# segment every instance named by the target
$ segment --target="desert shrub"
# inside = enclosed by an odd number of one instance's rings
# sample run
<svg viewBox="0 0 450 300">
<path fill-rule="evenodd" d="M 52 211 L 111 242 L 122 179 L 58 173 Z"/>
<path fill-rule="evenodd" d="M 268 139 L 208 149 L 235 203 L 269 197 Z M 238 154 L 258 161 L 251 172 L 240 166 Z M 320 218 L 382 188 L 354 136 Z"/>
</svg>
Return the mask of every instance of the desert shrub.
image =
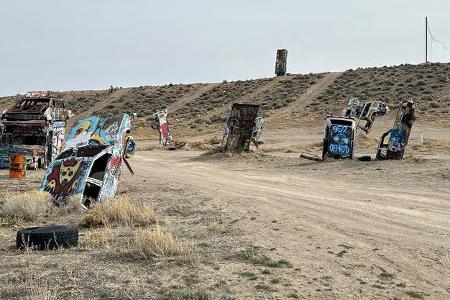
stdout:
<svg viewBox="0 0 450 300">
<path fill-rule="evenodd" d="M 221 139 L 220 139 L 216 136 L 213 137 L 208 140 L 209 144 L 214 145 L 216 145 L 221 143 Z"/>
<path fill-rule="evenodd" d="M 431 108 L 439 108 L 440 107 L 439 103 L 435 102 L 431 102 L 430 105 Z"/>
<path fill-rule="evenodd" d="M 144 226 L 156 223 L 156 214 L 153 207 L 149 204 L 141 204 L 133 202 L 126 196 L 122 195 L 101 204 L 95 204 L 90 210 L 81 223 L 82 227 L 94 227 L 105 226 L 109 224 L 116 224 L 126 226 Z"/>
<path fill-rule="evenodd" d="M 208 150 L 211 148 L 206 145 L 204 140 L 199 140 L 197 141 L 193 141 L 188 143 L 190 149 L 197 150 L 201 150 L 203 151 Z"/>
<path fill-rule="evenodd" d="M 103 248 L 107 249 L 111 248 L 111 244 L 113 235 L 113 232 L 111 228 L 107 227 L 99 229 L 86 233 L 84 240 L 81 245 L 85 248 L 88 249 Z"/>
<path fill-rule="evenodd" d="M 49 200 L 49 194 L 44 192 L 33 191 L 31 192 L 11 192 L 3 193 L 1 198 L 4 198 L 3 203 L 0 203 L 0 218 L 2 223 L 15 224 L 25 222 L 34 222 L 42 218 L 50 216 L 63 215 L 80 211 L 80 205 L 72 198 L 70 198 L 66 206 L 56 207 Z"/>
<path fill-rule="evenodd" d="M 132 249 L 135 254 L 146 259 L 153 257 L 170 257 L 189 258 L 190 251 L 190 247 L 181 243 L 174 239 L 170 233 L 166 233 L 162 231 L 158 226 L 157 228 L 153 229 L 148 228 L 146 229 L 141 229 L 137 231 L 132 242 Z"/>
</svg>

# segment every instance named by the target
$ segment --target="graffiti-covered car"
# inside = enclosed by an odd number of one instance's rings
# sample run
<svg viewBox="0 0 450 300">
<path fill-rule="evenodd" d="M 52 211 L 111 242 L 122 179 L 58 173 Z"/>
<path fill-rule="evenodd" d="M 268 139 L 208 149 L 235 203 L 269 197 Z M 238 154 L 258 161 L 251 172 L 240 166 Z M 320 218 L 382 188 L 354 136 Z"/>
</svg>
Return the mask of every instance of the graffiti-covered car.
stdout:
<svg viewBox="0 0 450 300">
<path fill-rule="evenodd" d="M 170 130 L 169 125 L 167 118 L 168 114 L 168 110 L 166 109 L 167 110 L 160 111 L 154 114 L 153 116 L 151 125 L 152 129 L 157 130 L 159 133 L 159 141 L 161 145 L 161 143 L 165 146 L 170 144 L 174 141 L 173 140 Z"/>
<path fill-rule="evenodd" d="M 384 102 L 376 101 L 370 101 L 364 102 L 359 100 L 359 98 L 351 98 L 348 102 L 347 106 L 344 109 L 342 115 L 344 117 L 358 119 L 365 122 L 364 126 L 360 125 L 358 121 L 357 127 L 362 130 L 366 133 L 369 133 L 372 127 L 376 117 L 382 116 L 389 112 L 389 108 Z"/>
<path fill-rule="evenodd" d="M 356 123 L 355 119 L 351 118 L 343 117 L 336 117 L 328 116 L 325 123 L 323 145 L 322 156 L 322 160 L 324 160 L 328 157 L 339 159 L 344 159 L 346 158 L 353 159 L 354 153 L 354 143 L 356 127 Z"/>
<path fill-rule="evenodd" d="M 55 204 L 65 204 L 69 196 L 77 197 L 85 208 L 89 208 L 90 204 L 94 202 L 103 203 L 106 199 L 114 197 L 117 191 L 123 163 L 129 168 L 126 158 L 132 158 L 135 151 L 135 142 L 130 135 L 131 131 L 130 117 L 126 114 L 107 117 L 90 116 L 77 121 L 67 136 L 64 150 L 50 164 L 41 184 L 41 190 L 50 193 Z"/>
<path fill-rule="evenodd" d="M 224 131 L 222 143 L 222 151 L 225 152 L 229 151 L 238 153 L 243 152 L 248 152 L 250 149 L 250 143 L 256 141 L 251 138 L 258 138 L 261 133 L 263 123 L 262 119 L 258 119 L 258 126 L 260 127 L 255 129 L 255 120 L 257 120 L 259 105 L 251 104 L 245 104 L 233 103 L 229 111 L 227 120 L 224 127 Z M 259 132 L 254 132 L 259 130 Z"/>
<path fill-rule="evenodd" d="M 393 127 L 382 135 L 378 148 L 376 157 L 378 161 L 379 160 L 394 159 L 400 160 L 404 158 L 404 154 L 406 146 L 408 142 L 410 134 L 415 118 L 414 111 L 415 109 L 413 100 L 408 100 L 401 103 L 398 109 L 397 114 Z M 389 140 L 386 142 L 386 138 Z"/>
<path fill-rule="evenodd" d="M 47 166 L 60 152 L 63 144 L 65 132 L 66 121 L 72 114 L 70 110 L 66 109 L 63 99 L 57 97 L 48 92 L 42 92 L 29 92 L 10 108 L 4 111 L 1 116 L 1 124 L 0 167 L 8 167 L 9 163 L 9 154 L 17 150 L 21 153 L 26 153 L 27 164 L 27 168 L 35 169 Z"/>
<path fill-rule="evenodd" d="M 286 75 L 287 67 L 287 57 L 288 51 L 285 49 L 278 49 L 277 52 L 276 57 L 275 72 L 276 76 L 282 76 Z"/>
</svg>

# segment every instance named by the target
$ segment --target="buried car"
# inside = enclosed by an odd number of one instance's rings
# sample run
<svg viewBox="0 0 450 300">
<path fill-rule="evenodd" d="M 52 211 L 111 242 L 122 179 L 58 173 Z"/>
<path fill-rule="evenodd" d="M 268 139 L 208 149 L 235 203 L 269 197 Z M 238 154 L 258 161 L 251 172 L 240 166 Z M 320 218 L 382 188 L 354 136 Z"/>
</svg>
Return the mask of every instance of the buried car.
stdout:
<svg viewBox="0 0 450 300">
<path fill-rule="evenodd" d="M 415 110 L 414 102 L 412 99 L 407 101 L 403 101 L 400 105 L 398 109 L 397 114 L 393 127 L 382 135 L 377 151 L 376 158 L 378 160 L 382 160 L 393 159 L 400 160 L 404 158 L 404 154 L 406 146 L 407 145 L 412 127 L 415 120 L 414 110 Z M 389 137 L 387 142 L 385 141 L 387 137 Z"/>
<path fill-rule="evenodd" d="M 114 197 L 117 191 L 123 163 L 132 171 L 126 159 L 132 157 L 136 148 L 135 140 L 130 136 L 131 128 L 130 117 L 126 114 L 107 117 L 91 116 L 82 119 L 75 123 L 67 136 L 65 143 L 65 148 L 50 164 L 41 184 L 41 191 L 45 191 L 51 194 L 53 202 L 58 205 L 64 205 L 70 196 L 78 198 L 84 207 L 88 208 L 92 202 L 103 203 L 106 199 Z"/>
<path fill-rule="evenodd" d="M 353 117 L 339 117 L 327 116 L 325 119 L 324 135 L 322 149 L 322 156 L 320 157 L 314 154 L 303 152 L 299 157 L 307 159 L 321 162 L 326 160 L 329 157 L 336 159 L 354 159 L 354 144 L 356 129 L 357 128 L 356 121 Z"/>
<path fill-rule="evenodd" d="M 172 143 L 173 139 L 169 128 L 169 124 L 167 118 L 168 114 L 168 110 L 166 108 L 165 110 L 156 112 L 153 116 L 153 119 L 151 125 L 152 129 L 157 130 L 159 133 L 159 142 L 161 145 L 161 143 L 165 146 Z"/>
<path fill-rule="evenodd" d="M 329 116 L 326 118 L 326 122 L 324 130 L 324 134 L 322 156 L 322 161 L 329 157 L 340 159 L 348 158 L 353 159 L 354 153 L 354 142 L 356 127 L 356 122 L 353 118 L 339 117 L 335 117 Z"/>
<path fill-rule="evenodd" d="M 221 148 L 224 153 L 228 151 L 238 153 L 250 151 L 250 143 L 253 142 L 258 148 L 258 141 L 262 131 L 263 119 L 257 117 L 259 108 L 259 105 L 251 104 L 245 104 L 233 103 L 228 113 L 228 117 L 225 125 Z"/>
</svg>

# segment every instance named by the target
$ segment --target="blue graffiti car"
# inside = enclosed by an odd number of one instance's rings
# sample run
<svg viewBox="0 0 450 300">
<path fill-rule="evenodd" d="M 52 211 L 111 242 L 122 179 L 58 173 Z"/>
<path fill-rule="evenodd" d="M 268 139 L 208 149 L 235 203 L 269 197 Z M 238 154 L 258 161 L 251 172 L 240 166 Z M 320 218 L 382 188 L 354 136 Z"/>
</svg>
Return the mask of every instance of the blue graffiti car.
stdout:
<svg viewBox="0 0 450 300">
<path fill-rule="evenodd" d="M 347 117 L 336 117 L 328 116 L 325 123 L 323 145 L 322 156 L 322 160 L 326 160 L 326 157 L 330 157 L 338 159 L 344 159 L 346 158 L 353 159 L 354 155 L 354 142 L 356 127 L 356 123 L 355 119 Z"/>
<path fill-rule="evenodd" d="M 41 184 L 41 191 L 45 191 L 51 194 L 53 202 L 58 205 L 64 205 L 70 196 L 78 198 L 83 206 L 88 209 L 93 202 L 100 203 L 115 196 L 117 191 L 123 163 L 131 170 L 126 159 L 132 157 L 135 151 L 135 142 L 130 135 L 131 131 L 130 117 L 126 114 L 107 117 L 90 116 L 77 121 L 68 134 L 64 145 L 64 149 L 49 165 L 46 173 Z"/>
</svg>

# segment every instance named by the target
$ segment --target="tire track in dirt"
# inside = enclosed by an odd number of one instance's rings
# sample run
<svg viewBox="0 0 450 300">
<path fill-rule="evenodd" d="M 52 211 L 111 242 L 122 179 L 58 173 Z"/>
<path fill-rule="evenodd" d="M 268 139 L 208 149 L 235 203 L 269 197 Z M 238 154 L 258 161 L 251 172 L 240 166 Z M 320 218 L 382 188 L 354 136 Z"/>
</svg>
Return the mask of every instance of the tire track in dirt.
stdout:
<svg viewBox="0 0 450 300">
<path fill-rule="evenodd" d="M 203 94 L 208 92 L 220 84 L 218 83 L 211 83 L 206 85 L 199 88 L 192 93 L 183 96 L 175 102 L 168 106 L 168 110 L 170 114 L 171 113 L 175 112 L 179 109 L 181 108 L 188 103 L 193 101 L 197 98 L 201 96 Z"/>
<path fill-rule="evenodd" d="M 293 75 L 286 75 L 288 76 L 275 77 L 270 81 L 266 84 L 254 90 L 248 94 L 239 98 L 234 100 L 233 102 L 236 103 L 252 103 L 252 100 L 256 98 L 263 93 L 268 91 L 275 87 L 277 84 L 283 81 L 289 80 L 292 76 Z M 209 118 L 215 115 L 221 114 L 225 114 L 228 110 L 230 106 L 230 102 L 226 104 L 218 107 L 212 110 L 204 116 L 207 118 Z"/>
<path fill-rule="evenodd" d="M 315 101 L 325 90 L 328 86 L 332 85 L 335 81 L 343 72 L 331 72 L 325 74 L 323 78 L 319 79 L 315 84 L 310 87 L 293 102 L 284 108 L 282 108 L 272 112 L 270 116 L 266 118 L 266 122 L 276 122 L 276 121 L 286 117 L 287 114 L 304 109 L 309 104 Z"/>
</svg>

